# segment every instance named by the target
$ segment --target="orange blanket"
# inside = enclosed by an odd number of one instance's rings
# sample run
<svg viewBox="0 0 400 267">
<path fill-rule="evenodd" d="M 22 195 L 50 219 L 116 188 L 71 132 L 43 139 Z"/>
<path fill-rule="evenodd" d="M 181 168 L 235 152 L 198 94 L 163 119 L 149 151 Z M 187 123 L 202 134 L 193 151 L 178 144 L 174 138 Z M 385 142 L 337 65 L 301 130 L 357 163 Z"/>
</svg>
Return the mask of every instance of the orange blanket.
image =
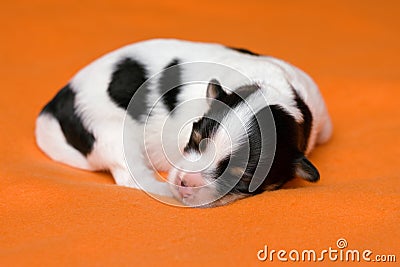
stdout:
<svg viewBox="0 0 400 267">
<path fill-rule="evenodd" d="M 273 250 L 285 250 L 287 260 L 291 251 L 315 250 L 318 254 L 325 249 L 371 251 L 370 259 L 375 260 L 375 256 L 395 254 L 400 262 L 400 159 L 400 52 L 400 10 L 398 1 L 381 1 L 375 5 L 370 1 L 275 1 L 186 1 L 167 4 L 163 1 L 74 1 L 29 1 L 15 0 L 0 4 L 0 73 L 1 77 L 0 118 L 0 266 L 155 266 L 197 266 L 254 265 L 262 263 L 257 258 L 257 253 L 268 245 L 268 254 Z M 75 72 L 95 58 L 124 44 L 154 37 L 172 37 L 192 40 L 217 42 L 283 58 L 304 69 L 316 79 L 326 100 L 335 127 L 333 140 L 313 152 L 310 158 L 321 171 L 321 181 L 314 185 L 296 180 L 280 190 L 239 201 L 231 205 L 213 209 L 195 209 L 177 208 L 161 204 L 139 191 L 114 185 L 110 174 L 81 171 L 53 162 L 37 149 L 33 135 L 35 118 L 43 105 L 62 87 Z M 275 253 L 263 263 L 268 266 L 281 261 Z M 339 238 L 347 239 L 347 247 L 340 249 L 336 243 Z M 335 263 L 326 256 L 323 261 L 328 264 Z"/>
</svg>

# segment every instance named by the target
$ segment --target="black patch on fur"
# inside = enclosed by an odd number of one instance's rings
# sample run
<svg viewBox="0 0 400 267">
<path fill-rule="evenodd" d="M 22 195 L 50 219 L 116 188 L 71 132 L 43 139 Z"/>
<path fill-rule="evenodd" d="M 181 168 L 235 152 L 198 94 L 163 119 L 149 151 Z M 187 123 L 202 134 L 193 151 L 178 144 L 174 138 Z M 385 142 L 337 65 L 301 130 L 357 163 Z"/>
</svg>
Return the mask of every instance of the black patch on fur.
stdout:
<svg viewBox="0 0 400 267">
<path fill-rule="evenodd" d="M 173 111 L 177 104 L 177 98 L 181 90 L 181 67 L 176 65 L 180 64 L 179 60 L 175 59 L 171 63 L 166 66 L 164 71 L 161 74 L 159 81 L 159 91 L 162 96 L 162 100 L 165 105 L 169 110 L 170 112 Z"/>
<path fill-rule="evenodd" d="M 295 177 L 295 167 L 293 163 L 295 159 L 299 158 L 302 154 L 298 148 L 298 138 L 299 132 L 295 118 L 289 114 L 279 105 L 270 106 L 274 118 L 276 131 L 276 147 L 275 154 L 271 168 L 266 179 L 265 178 L 263 185 L 256 191 L 261 191 L 265 188 L 275 184 L 274 188 L 279 188 L 285 183 Z"/>
<path fill-rule="evenodd" d="M 216 188 L 219 193 L 224 193 L 229 191 L 229 189 L 231 193 L 234 192 L 240 192 L 240 190 L 238 190 L 240 186 L 238 185 L 240 182 L 230 171 L 229 173 L 228 167 L 232 167 L 231 164 L 231 157 L 235 155 L 227 155 L 226 157 L 219 162 L 217 166 L 214 174 L 213 174 L 216 179 L 217 184 Z M 234 187 L 233 191 L 230 189 Z"/>
<path fill-rule="evenodd" d="M 227 94 L 222 87 L 219 82 L 219 81 L 215 79 L 211 79 L 207 87 L 206 97 L 208 98 L 208 102 L 210 103 L 211 102 L 215 99 L 219 99 L 223 98 L 227 96 Z"/>
<path fill-rule="evenodd" d="M 146 98 L 148 91 L 148 87 L 143 87 L 138 92 L 138 90 L 147 79 L 147 73 L 144 65 L 137 61 L 130 58 L 125 58 L 118 63 L 112 75 L 110 83 L 107 91 L 110 97 L 117 106 L 126 110 L 133 96 L 135 95 L 135 104 L 129 108 L 129 113 L 134 119 L 139 120 L 142 115 L 146 114 L 147 109 Z"/>
<path fill-rule="evenodd" d="M 243 176 L 230 193 L 237 193 L 253 195 L 261 193 L 267 188 L 278 189 L 285 183 L 295 177 L 295 166 L 294 161 L 302 155 L 298 148 L 297 142 L 298 132 L 298 126 L 294 118 L 278 105 L 264 107 L 257 115 L 253 117 L 252 127 L 249 132 L 250 154 L 247 160 L 247 167 Z M 261 186 L 257 188 L 254 192 L 249 192 L 249 186 L 260 160 L 261 153 L 261 142 L 264 146 L 262 149 L 266 149 L 263 155 L 265 157 L 273 157 L 272 165 L 266 177 L 260 177 L 265 178 Z M 263 126 L 263 136 L 261 136 L 261 130 L 256 120 L 267 116 L 271 111 L 274 120 L 276 133 L 276 140 L 275 155 L 270 155 L 266 152 L 271 151 L 271 146 L 269 138 L 271 133 L 265 131 L 274 130 L 273 127 L 267 128 Z M 231 158 L 240 157 L 243 153 L 240 149 L 232 155 Z M 236 162 L 243 162 L 246 158 L 241 158 Z M 266 112 L 264 116 L 260 113 Z M 269 162 L 264 159 L 263 162 Z"/>
<path fill-rule="evenodd" d="M 212 101 L 209 111 L 198 121 L 193 124 L 192 133 L 188 143 L 184 150 L 186 152 L 190 150 L 194 150 L 199 152 L 199 142 L 203 139 L 207 138 L 211 138 L 217 130 L 220 124 L 219 123 L 223 118 L 230 110 L 234 108 L 246 99 L 246 98 L 259 89 L 259 87 L 255 85 L 247 85 L 239 88 L 233 92 L 229 94 L 221 94 L 221 97 L 216 98 L 217 101 Z M 195 133 L 200 134 L 201 138 L 194 138 Z M 220 104 L 221 101 L 224 105 Z"/>
<path fill-rule="evenodd" d="M 46 113 L 50 114 L 55 117 L 58 121 L 61 127 L 63 133 L 68 143 L 73 147 L 86 156 L 92 151 L 95 140 L 93 134 L 86 129 L 82 123 L 82 120 L 76 112 L 75 107 L 75 93 L 71 89 L 70 85 L 67 85 L 57 93 L 55 97 L 44 107 L 41 113 Z"/>
<path fill-rule="evenodd" d="M 260 54 L 253 52 L 247 49 L 243 48 L 228 47 L 228 48 L 244 54 L 256 56 L 260 56 Z"/>
<path fill-rule="evenodd" d="M 302 99 L 295 93 L 295 99 L 297 106 L 303 114 L 304 122 L 300 124 L 296 122 L 295 118 L 291 115 L 282 107 L 278 105 L 267 106 L 254 115 L 250 124 L 251 126 L 248 130 L 248 137 L 250 148 L 249 152 L 245 145 L 218 163 L 215 174 L 218 183 L 217 190 L 225 193 L 227 188 L 234 188 L 229 192 L 232 194 L 253 195 L 261 193 L 266 190 L 273 190 L 278 189 L 287 182 L 296 176 L 296 169 L 300 164 L 304 172 L 310 175 L 302 178 L 315 183 L 319 178 L 319 174 L 317 169 L 305 158 L 304 153 L 306 149 L 312 125 L 312 115 L 309 109 Z M 252 192 L 249 191 L 250 184 L 256 173 L 265 175 L 262 185 Z M 241 177 L 238 177 L 227 169 L 236 167 L 243 168 L 243 162 L 247 162 L 246 167 Z M 268 173 L 260 170 L 259 162 L 269 162 L 273 158 L 271 167 Z M 272 131 L 276 131 L 276 139 L 275 154 L 271 156 L 269 151 L 273 151 L 270 138 Z M 234 95 L 224 101 L 233 106 L 237 105 L 241 101 Z M 260 125 L 258 122 L 270 120 L 271 112 L 273 117 L 273 122 L 270 121 Z M 273 123 L 275 127 L 269 127 L 269 123 Z M 250 90 L 242 90 L 247 93 Z M 263 143 L 263 148 L 259 145 Z M 263 153 L 260 149 L 264 149 Z"/>
<path fill-rule="evenodd" d="M 216 177 L 221 177 L 224 172 L 225 172 L 228 167 L 230 161 L 230 157 L 229 155 L 227 156 L 219 162 L 219 163 L 216 168 Z"/>
<path fill-rule="evenodd" d="M 209 118 L 204 117 L 198 121 L 193 123 L 192 132 L 189 140 L 187 145 L 185 146 L 184 150 L 185 152 L 189 152 L 191 150 L 195 151 L 199 153 L 200 153 L 200 149 L 199 145 L 202 139 L 209 138 L 214 135 L 219 126 L 219 122 L 216 120 Z M 200 135 L 200 138 L 196 138 L 195 135 Z"/>
<path fill-rule="evenodd" d="M 308 142 L 311 131 L 313 119 L 312 114 L 310 110 L 303 100 L 293 88 L 293 91 L 295 95 L 295 99 L 297 106 L 297 107 L 301 112 L 303 116 L 303 121 L 299 126 L 299 136 L 298 143 L 299 149 L 301 152 L 305 152 L 307 148 L 308 144 Z"/>
</svg>

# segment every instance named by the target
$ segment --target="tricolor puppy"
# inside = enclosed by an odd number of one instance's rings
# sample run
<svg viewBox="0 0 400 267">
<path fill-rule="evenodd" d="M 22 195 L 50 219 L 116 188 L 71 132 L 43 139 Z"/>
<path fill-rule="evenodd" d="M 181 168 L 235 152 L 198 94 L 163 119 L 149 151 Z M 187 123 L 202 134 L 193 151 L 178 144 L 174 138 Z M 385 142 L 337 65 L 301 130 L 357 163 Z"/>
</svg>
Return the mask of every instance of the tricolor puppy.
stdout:
<svg viewBox="0 0 400 267">
<path fill-rule="evenodd" d="M 265 191 L 277 189 L 296 176 L 311 182 L 319 180 L 319 172 L 306 157 L 315 146 L 328 140 L 333 129 L 326 107 L 317 87 L 310 77 L 298 68 L 276 58 L 258 55 L 244 49 L 236 49 L 217 44 L 199 43 L 166 39 L 156 39 L 129 45 L 103 56 L 78 72 L 71 80 L 43 109 L 36 121 L 36 137 L 39 147 L 52 159 L 85 170 L 109 170 L 118 185 L 127 186 L 144 190 L 152 194 L 174 196 L 187 206 L 218 206 Z M 154 169 L 169 172 L 168 184 L 155 180 Z"/>
</svg>

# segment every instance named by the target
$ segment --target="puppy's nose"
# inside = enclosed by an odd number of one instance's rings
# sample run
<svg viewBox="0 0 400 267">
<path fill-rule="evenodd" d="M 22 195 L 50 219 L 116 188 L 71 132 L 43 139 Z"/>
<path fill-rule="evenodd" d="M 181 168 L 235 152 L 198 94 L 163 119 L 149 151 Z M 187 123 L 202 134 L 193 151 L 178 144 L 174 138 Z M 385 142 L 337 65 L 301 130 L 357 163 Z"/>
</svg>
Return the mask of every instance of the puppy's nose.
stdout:
<svg viewBox="0 0 400 267">
<path fill-rule="evenodd" d="M 181 183 L 182 183 L 184 187 L 199 187 L 204 185 L 204 180 L 201 174 L 202 173 L 185 173 L 182 177 Z"/>
<path fill-rule="evenodd" d="M 198 188 L 204 185 L 204 180 L 200 173 L 187 173 L 185 174 L 184 174 L 181 180 L 180 187 L 179 185 L 178 190 L 182 197 L 188 197 L 192 195 Z"/>
</svg>

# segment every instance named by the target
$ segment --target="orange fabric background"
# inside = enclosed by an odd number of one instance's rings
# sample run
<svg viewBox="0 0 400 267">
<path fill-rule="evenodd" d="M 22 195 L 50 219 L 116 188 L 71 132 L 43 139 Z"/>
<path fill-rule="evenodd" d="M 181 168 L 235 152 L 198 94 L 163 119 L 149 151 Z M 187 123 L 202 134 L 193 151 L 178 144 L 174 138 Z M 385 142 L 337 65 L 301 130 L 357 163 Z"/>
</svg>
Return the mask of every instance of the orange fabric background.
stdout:
<svg viewBox="0 0 400 267">
<path fill-rule="evenodd" d="M 0 3 L 0 71 L 2 87 L 0 101 L 0 266 L 103 266 L 118 265 L 122 266 L 157 265 L 195 266 L 258 265 L 256 254 L 266 244 L 271 249 L 326 249 L 335 246 L 337 238 L 346 238 L 350 249 L 370 249 L 376 254 L 396 254 L 400 262 L 400 184 L 399 179 L 400 139 L 400 32 L 399 1 L 214 1 L 208 0 L 167 3 L 163 1 L 77 1 L 23 1 L 17 0 Z M 53 162 L 39 151 L 35 144 L 33 135 L 35 118 L 43 105 L 62 87 L 75 72 L 99 56 L 124 44 L 155 37 L 170 37 L 202 41 L 217 42 L 283 58 L 307 71 L 316 79 L 326 100 L 335 127 L 333 140 L 312 152 L 311 159 L 321 172 L 321 181 L 314 185 L 295 180 L 284 189 L 243 200 L 228 206 L 212 209 L 183 209 L 164 205 L 136 190 L 115 186 L 109 174 L 84 172 Z M 274 265 L 275 261 L 260 264 Z"/>
</svg>

